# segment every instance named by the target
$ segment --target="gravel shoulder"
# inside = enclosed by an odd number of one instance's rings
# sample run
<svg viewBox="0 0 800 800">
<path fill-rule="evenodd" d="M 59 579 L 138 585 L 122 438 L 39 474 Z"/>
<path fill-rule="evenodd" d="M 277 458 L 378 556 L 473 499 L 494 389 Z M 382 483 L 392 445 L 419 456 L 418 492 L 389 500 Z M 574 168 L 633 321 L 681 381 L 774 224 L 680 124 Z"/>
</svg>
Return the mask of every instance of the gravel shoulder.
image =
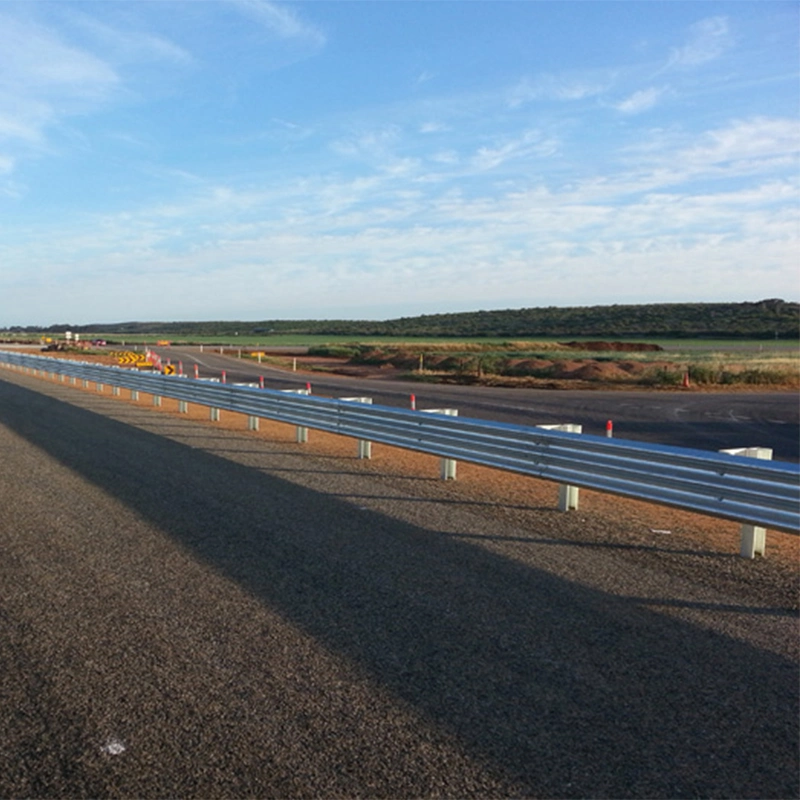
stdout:
<svg viewBox="0 0 800 800">
<path fill-rule="evenodd" d="M 262 422 L 259 433 L 245 432 L 245 420 L 231 413 L 213 425 L 205 408 L 181 416 L 168 400 L 157 410 L 145 394 L 138 403 L 4 371 L 0 380 L 0 718 L 0 796 L 273 797 L 786 797 L 798 795 L 798 538 L 769 531 L 766 559 L 739 559 L 736 524 L 583 491 L 579 512 L 555 511 L 556 486 L 460 463 L 457 482 L 438 481 L 438 460 L 374 445 L 372 461 L 357 461 L 355 442 L 311 431 L 308 445 L 295 444 L 293 427 Z"/>
</svg>

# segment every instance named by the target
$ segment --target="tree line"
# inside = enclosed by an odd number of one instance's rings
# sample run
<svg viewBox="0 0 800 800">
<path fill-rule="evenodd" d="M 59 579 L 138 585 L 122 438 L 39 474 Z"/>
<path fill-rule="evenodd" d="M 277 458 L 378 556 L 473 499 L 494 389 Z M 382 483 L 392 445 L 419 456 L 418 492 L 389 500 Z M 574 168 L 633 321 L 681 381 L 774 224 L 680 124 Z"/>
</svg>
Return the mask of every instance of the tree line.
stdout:
<svg viewBox="0 0 800 800">
<path fill-rule="evenodd" d="M 157 333 L 175 336 L 212 336 L 290 334 L 306 334 L 340 336 L 364 336 L 534 339 L 542 337 L 665 338 L 732 338 L 797 339 L 800 335 L 800 304 L 779 299 L 768 299 L 755 302 L 733 303 L 677 303 L 575 307 L 547 307 L 434 314 L 378 321 L 364 320 L 268 320 L 261 321 L 149 322 L 101 323 L 86 325 L 55 324 L 48 327 L 18 326 L 1 329 L 13 333 L 62 333 L 68 330 L 85 335 L 98 333 L 147 335 Z"/>
</svg>

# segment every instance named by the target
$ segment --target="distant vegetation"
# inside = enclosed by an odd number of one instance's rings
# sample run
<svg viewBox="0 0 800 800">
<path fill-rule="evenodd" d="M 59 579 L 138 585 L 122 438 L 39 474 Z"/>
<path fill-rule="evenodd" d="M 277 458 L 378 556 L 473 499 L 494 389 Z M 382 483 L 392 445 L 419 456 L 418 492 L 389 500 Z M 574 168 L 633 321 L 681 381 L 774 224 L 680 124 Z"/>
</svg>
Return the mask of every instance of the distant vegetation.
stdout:
<svg viewBox="0 0 800 800">
<path fill-rule="evenodd" d="M 102 333 L 121 336 L 162 334 L 167 337 L 261 336 L 295 334 L 321 336 L 358 336 L 488 338 L 528 339 L 553 337 L 652 338 L 698 338 L 797 339 L 800 334 L 800 304 L 777 299 L 743 303 L 691 303 L 533 308 L 426 315 L 381 321 L 327 320 L 268 320 L 257 322 L 236 321 L 99 323 L 90 325 L 57 324 L 45 328 L 33 326 L 5 328 L 0 331 L 19 334 L 34 333 L 57 334 L 70 330 L 85 336 Z"/>
<path fill-rule="evenodd" d="M 628 341 L 519 342 L 481 343 L 476 342 L 381 344 L 339 344 L 309 348 L 309 356 L 340 359 L 345 365 L 318 363 L 313 368 L 370 378 L 376 368 L 384 378 L 393 374 L 423 382 L 477 384 L 512 387 L 521 386 L 544 388 L 609 388 L 698 386 L 800 388 L 797 348 L 794 342 L 727 341 L 728 348 L 717 350 L 718 341 L 706 339 L 672 339 L 669 347 Z"/>
</svg>

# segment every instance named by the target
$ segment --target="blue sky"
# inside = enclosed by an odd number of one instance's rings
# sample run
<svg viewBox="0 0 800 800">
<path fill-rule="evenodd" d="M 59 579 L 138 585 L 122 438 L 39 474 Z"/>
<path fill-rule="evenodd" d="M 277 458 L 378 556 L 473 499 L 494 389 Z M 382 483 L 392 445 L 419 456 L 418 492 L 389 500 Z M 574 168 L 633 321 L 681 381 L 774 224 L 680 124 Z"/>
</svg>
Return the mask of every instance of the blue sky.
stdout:
<svg viewBox="0 0 800 800">
<path fill-rule="evenodd" d="M 0 326 L 152 320 L 336 318 L 380 319 L 446 311 L 622 303 L 732 301 L 800 297 L 798 2 L 752 2 L 425 2 L 269 2 L 265 0 L 89 2 L 0 2 Z"/>
</svg>

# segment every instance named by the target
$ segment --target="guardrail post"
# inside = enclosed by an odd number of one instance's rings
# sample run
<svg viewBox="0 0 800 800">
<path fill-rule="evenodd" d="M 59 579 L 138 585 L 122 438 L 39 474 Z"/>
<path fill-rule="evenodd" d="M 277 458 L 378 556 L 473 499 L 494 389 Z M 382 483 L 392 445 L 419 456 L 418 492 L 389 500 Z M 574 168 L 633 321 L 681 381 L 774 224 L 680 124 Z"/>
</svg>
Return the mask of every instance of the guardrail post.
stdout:
<svg viewBox="0 0 800 800">
<path fill-rule="evenodd" d="M 120 387 L 115 385 L 116 386 L 112 386 L 112 396 L 119 396 L 120 394 Z"/>
<path fill-rule="evenodd" d="M 449 458 L 441 458 L 440 463 L 440 476 L 442 480 L 456 480 L 457 470 L 457 461 Z M 448 416 L 458 416 L 458 409 L 447 408 L 441 409 L 423 409 L 421 413 L 436 413 Z"/>
<path fill-rule="evenodd" d="M 188 414 L 188 402 L 184 400 L 178 400 L 178 413 Z"/>
<path fill-rule="evenodd" d="M 99 394 L 104 392 L 104 384 L 99 382 L 96 382 L 96 390 Z"/>
<path fill-rule="evenodd" d="M 248 415 L 248 430 L 257 431 L 259 430 L 259 417 L 252 415 Z"/>
<path fill-rule="evenodd" d="M 372 443 L 371 441 L 359 439 L 357 442 L 357 454 L 358 459 L 371 459 L 372 455 Z M 373 401 L 372 397 L 343 397 L 345 398 L 340 398 L 342 401 L 359 403 L 372 405 Z"/>
<path fill-rule="evenodd" d="M 766 528 L 749 524 L 742 522 L 740 530 L 740 557 L 752 559 L 757 555 L 765 556 L 766 540 Z M 773 453 L 772 448 L 754 447 L 724 449 L 719 452 L 739 456 L 767 460 L 771 460 Z"/>
<path fill-rule="evenodd" d="M 161 407 L 162 405 L 162 397 L 158 395 L 153 395 L 153 406 L 157 407 Z"/>
<path fill-rule="evenodd" d="M 575 486 L 560 484 L 558 498 L 558 510 L 565 512 L 571 510 L 577 510 L 579 506 L 579 488 Z M 582 433 L 582 424 L 565 423 L 563 424 L 544 424 L 535 427 L 548 430 L 556 430 L 571 433 Z"/>
<path fill-rule="evenodd" d="M 212 422 L 216 422 L 220 421 L 220 409 L 215 407 L 210 407 L 210 419 Z"/>
<path fill-rule="evenodd" d="M 133 401 L 138 401 L 139 399 L 139 391 L 135 389 L 131 389 L 130 392 L 130 399 Z"/>
<path fill-rule="evenodd" d="M 296 426 L 296 443 L 308 443 L 308 427 L 302 426 Z M 295 394 L 305 396 L 309 396 L 311 393 L 309 388 L 304 389 L 285 389 L 280 391 L 286 394 Z"/>
</svg>

